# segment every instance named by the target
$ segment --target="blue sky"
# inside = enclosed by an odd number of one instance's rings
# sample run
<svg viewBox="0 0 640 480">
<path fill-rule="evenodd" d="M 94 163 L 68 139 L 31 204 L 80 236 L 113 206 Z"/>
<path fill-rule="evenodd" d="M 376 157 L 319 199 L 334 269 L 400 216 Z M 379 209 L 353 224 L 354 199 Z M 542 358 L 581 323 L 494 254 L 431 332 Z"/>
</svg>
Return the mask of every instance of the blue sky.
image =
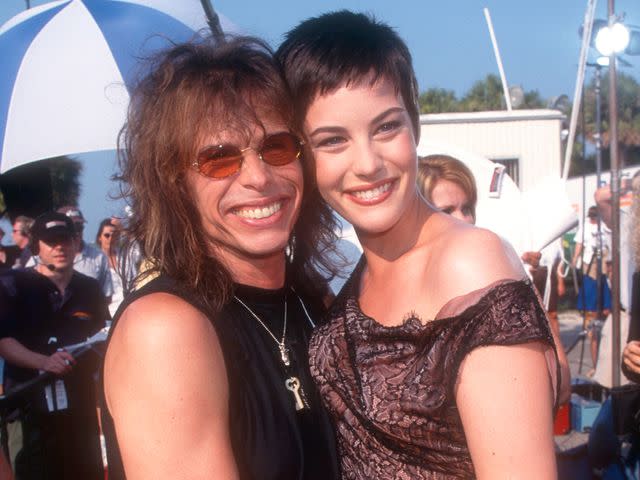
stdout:
<svg viewBox="0 0 640 480">
<path fill-rule="evenodd" d="M 580 44 L 578 29 L 582 23 L 587 0 L 484 0 L 450 0 L 445 2 L 432 0 L 395 1 L 385 0 L 325 0 L 320 3 L 288 0 L 211 0 L 213 7 L 247 33 L 262 37 L 276 48 L 287 30 L 305 18 L 328 11 L 344 8 L 370 13 L 394 27 L 410 48 L 421 90 L 436 87 L 452 89 L 460 96 L 476 81 L 498 71 L 482 9 L 487 6 L 490 10 L 509 85 L 520 85 L 526 90 L 538 90 L 544 99 L 563 94 L 573 97 Z M 101 218 L 120 212 L 120 205 L 109 201 L 107 192 L 115 190 L 108 178 L 114 170 L 114 155 L 109 152 L 80 156 L 84 164 L 83 184 L 84 188 L 80 206 L 88 218 L 87 239 L 94 231 Z M 616 13 L 626 12 L 626 24 L 640 25 L 640 0 L 617 0 Z M 0 0 L 0 25 L 25 9 L 25 0 Z M 622 71 L 640 79 L 640 56 L 627 58 L 634 64 Z M 606 0 L 599 0 L 596 18 L 606 18 Z M 32 0 L 30 5 L 35 6 L 48 2 Z"/>
<path fill-rule="evenodd" d="M 508 82 L 522 85 L 526 90 L 538 89 L 545 98 L 565 93 L 572 96 L 580 46 L 578 29 L 582 23 L 587 4 L 586 0 L 485 0 L 411 1 L 367 0 L 326 0 L 321 2 L 279 1 L 264 1 L 212 0 L 214 7 L 247 31 L 263 37 L 273 45 L 278 45 L 287 30 L 305 18 L 328 11 L 343 8 L 373 13 L 378 18 L 393 26 L 408 44 L 412 53 L 421 90 L 432 87 L 448 88 L 461 95 L 477 80 L 489 73 L 498 73 L 482 7 L 489 8 L 500 48 Z M 640 25 L 640 0 L 617 0 L 616 12 L 627 12 L 627 23 Z M 606 18 L 606 0 L 599 0 L 596 18 Z M 635 76 L 640 76 L 640 57 L 636 57 Z"/>
</svg>

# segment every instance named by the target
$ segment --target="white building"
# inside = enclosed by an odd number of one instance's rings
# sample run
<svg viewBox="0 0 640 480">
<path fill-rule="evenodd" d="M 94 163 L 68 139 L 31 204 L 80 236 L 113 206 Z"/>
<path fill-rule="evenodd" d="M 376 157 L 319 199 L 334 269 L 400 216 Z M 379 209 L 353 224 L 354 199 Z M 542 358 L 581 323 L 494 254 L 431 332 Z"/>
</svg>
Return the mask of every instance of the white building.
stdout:
<svg viewBox="0 0 640 480">
<path fill-rule="evenodd" d="M 557 110 L 539 109 L 541 110 L 525 110 L 431 114 L 421 115 L 421 142 L 451 145 L 482 156 L 494 162 L 502 164 L 506 167 L 506 171 L 523 193 L 530 190 L 546 177 L 561 177 L 561 157 L 562 153 L 561 138 L 562 122 L 565 116 Z"/>
</svg>

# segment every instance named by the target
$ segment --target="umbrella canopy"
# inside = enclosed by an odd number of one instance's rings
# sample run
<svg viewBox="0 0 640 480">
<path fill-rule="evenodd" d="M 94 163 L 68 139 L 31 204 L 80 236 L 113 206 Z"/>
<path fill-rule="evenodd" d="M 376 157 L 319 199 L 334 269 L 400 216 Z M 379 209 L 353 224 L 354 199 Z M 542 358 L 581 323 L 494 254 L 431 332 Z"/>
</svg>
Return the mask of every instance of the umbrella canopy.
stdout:
<svg viewBox="0 0 640 480">
<path fill-rule="evenodd" d="M 125 122 L 129 96 L 128 90 L 143 71 L 140 60 L 173 42 L 187 41 L 195 37 L 197 18 L 202 18 L 201 28 L 206 26 L 203 12 L 189 16 L 183 7 L 176 17 L 152 7 L 154 0 L 63 0 L 49 3 L 19 14 L 0 28 L 0 58 L 4 59 L 0 74 L 0 173 L 27 163 L 56 156 L 117 148 L 117 134 Z M 199 2 L 193 2 L 191 7 L 201 9 Z M 186 18 L 194 20 L 185 24 Z"/>
</svg>

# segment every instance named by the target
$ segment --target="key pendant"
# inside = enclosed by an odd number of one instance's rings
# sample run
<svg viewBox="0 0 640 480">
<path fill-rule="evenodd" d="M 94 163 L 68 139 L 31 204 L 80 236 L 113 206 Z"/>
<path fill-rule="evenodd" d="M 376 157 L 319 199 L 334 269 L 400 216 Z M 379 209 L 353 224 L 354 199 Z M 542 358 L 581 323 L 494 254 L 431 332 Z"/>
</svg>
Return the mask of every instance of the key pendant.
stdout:
<svg viewBox="0 0 640 480">
<path fill-rule="evenodd" d="M 283 342 L 279 346 L 279 348 L 281 356 L 282 363 L 286 366 L 290 366 L 289 351 Z"/>
<path fill-rule="evenodd" d="M 304 393 L 301 388 L 300 382 L 298 378 L 294 376 L 292 376 L 285 381 L 285 385 L 288 390 L 292 392 L 295 400 L 295 405 L 296 411 L 299 411 L 308 408 L 301 394 L 304 395 Z"/>
</svg>

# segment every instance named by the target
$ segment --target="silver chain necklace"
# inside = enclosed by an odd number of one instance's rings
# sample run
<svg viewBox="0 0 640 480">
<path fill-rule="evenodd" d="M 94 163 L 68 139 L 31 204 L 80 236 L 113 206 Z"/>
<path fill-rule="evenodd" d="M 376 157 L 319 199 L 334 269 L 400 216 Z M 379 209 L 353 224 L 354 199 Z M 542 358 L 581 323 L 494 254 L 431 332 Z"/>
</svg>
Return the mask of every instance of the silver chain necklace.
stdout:
<svg viewBox="0 0 640 480">
<path fill-rule="evenodd" d="M 286 340 L 287 320 L 287 302 L 285 296 L 284 307 L 284 316 L 282 337 L 279 341 L 267 326 L 254 311 L 245 304 L 241 299 L 234 295 L 234 299 L 244 307 L 259 323 L 275 342 L 278 347 L 283 365 L 288 367 L 290 365 L 289 350 L 286 345 L 285 340 Z"/>
<path fill-rule="evenodd" d="M 284 314 L 282 338 L 279 341 L 277 338 L 264 322 L 248 305 L 235 295 L 234 299 L 249 312 L 250 315 L 258 322 L 274 341 L 278 347 L 282 363 L 286 367 L 290 366 L 289 350 L 286 345 L 287 315 L 287 299 L 285 295 L 284 308 Z M 285 386 L 292 394 L 294 399 L 296 412 L 297 411 L 309 408 L 305 393 L 298 377 L 292 375 L 285 380 Z M 311 326 L 316 327 L 310 316 L 304 303 L 298 294 L 294 291 Z"/>
</svg>

